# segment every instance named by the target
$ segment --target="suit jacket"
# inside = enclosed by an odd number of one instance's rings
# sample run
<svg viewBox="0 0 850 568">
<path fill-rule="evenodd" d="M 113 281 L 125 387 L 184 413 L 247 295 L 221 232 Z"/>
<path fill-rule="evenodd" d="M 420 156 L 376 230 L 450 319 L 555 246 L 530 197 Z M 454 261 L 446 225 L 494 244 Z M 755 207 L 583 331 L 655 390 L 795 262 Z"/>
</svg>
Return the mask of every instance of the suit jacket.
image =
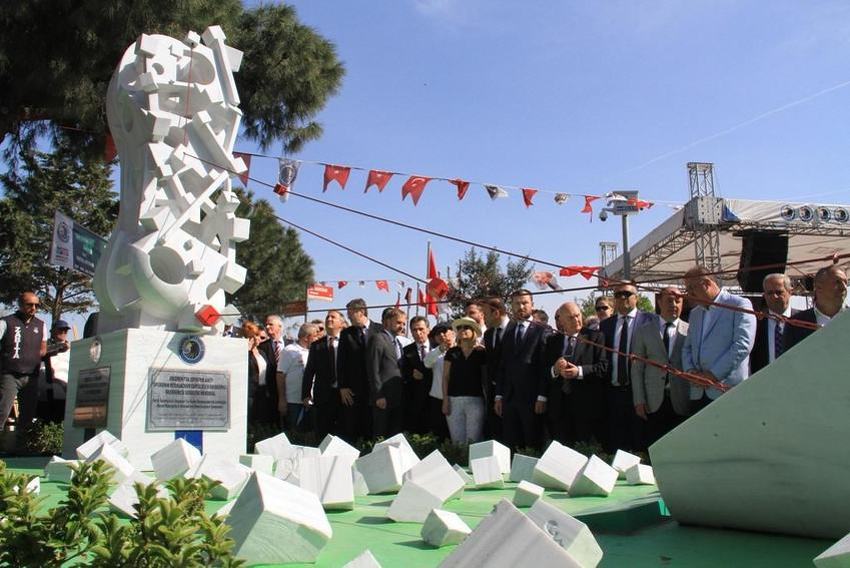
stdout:
<svg viewBox="0 0 850 568">
<path fill-rule="evenodd" d="M 427 384 L 429 389 L 432 381 L 432 370 L 425 367 L 424 361 L 419 354 L 419 346 L 415 341 L 402 349 L 402 375 L 406 383 L 413 384 L 422 384 L 424 389 Z M 420 381 L 416 381 L 413 377 L 413 370 L 419 370 L 424 376 Z M 431 350 L 430 346 L 426 345 L 425 350 L 426 355 Z"/>
<path fill-rule="evenodd" d="M 683 370 L 695 369 L 710 372 L 721 382 L 730 387 L 737 385 L 749 376 L 749 364 L 748 359 L 754 343 L 756 324 L 755 315 L 714 306 L 705 330 L 703 323 L 708 312 L 705 306 L 697 306 L 690 313 L 689 332 L 682 350 Z M 715 302 L 745 309 L 752 310 L 751 302 L 745 298 L 721 291 Z M 722 393 L 713 387 L 706 390 L 709 398 L 715 399 Z M 692 389 L 702 389 L 693 385 Z"/>
<path fill-rule="evenodd" d="M 496 328 L 486 328 L 482 339 L 485 349 L 487 377 L 488 388 L 493 389 L 484 395 L 492 397 L 492 393 L 495 389 L 495 385 L 498 379 L 498 368 L 501 363 L 502 342 L 498 347 L 493 347 L 493 338 Z"/>
<path fill-rule="evenodd" d="M 797 326 L 790 325 L 786 325 L 783 336 L 784 352 L 791 348 L 798 343 L 813 333 L 815 330 Z M 793 318 L 815 324 L 817 321 L 814 307 L 798 312 Z"/>
<path fill-rule="evenodd" d="M 369 394 L 369 386 L 366 369 L 366 342 L 360 339 L 360 329 L 353 325 L 341 330 L 338 354 L 338 382 L 339 388 L 349 388 L 354 391 L 355 399 L 367 401 Z M 367 337 L 383 332 L 383 326 L 375 322 L 371 322 L 367 331 Z"/>
<path fill-rule="evenodd" d="M 265 356 L 267 364 L 267 376 L 271 378 L 267 382 L 267 387 L 271 398 L 271 402 L 274 406 L 275 412 L 277 411 L 278 392 L 276 379 L 277 369 L 277 361 L 275 355 L 273 342 L 270 338 L 258 345 L 258 350 L 262 352 Z M 283 342 L 281 339 L 281 351 L 283 348 Z"/>
<path fill-rule="evenodd" d="M 544 350 L 543 380 L 549 384 L 549 392 L 553 395 L 560 391 L 566 394 L 580 397 L 587 391 L 594 389 L 601 392 L 602 383 L 607 375 L 607 369 L 608 363 L 604 353 L 604 337 L 602 333 L 588 328 L 582 328 L 579 332 L 573 355 L 569 357 L 568 361 L 581 368 L 582 378 L 566 380 L 552 376 L 552 368 L 556 362 L 566 350 L 567 336 L 562 333 L 554 333 L 547 338 Z"/>
<path fill-rule="evenodd" d="M 682 350 L 688 333 L 689 323 L 679 320 L 673 341 L 672 356 L 668 357 L 661 332 L 660 321 L 647 323 L 635 330 L 632 346 L 632 353 L 660 364 L 669 365 L 676 369 L 682 369 Z M 667 374 L 664 370 L 648 364 L 639 359 L 635 359 L 632 364 L 632 389 L 634 405 L 645 404 L 649 413 L 654 413 L 660 408 L 664 400 Z M 681 416 L 689 415 L 690 383 L 684 379 L 670 375 L 670 397 L 674 411 Z"/>
<path fill-rule="evenodd" d="M 366 363 L 369 386 L 370 403 L 374 404 L 378 398 L 386 398 L 387 408 L 393 408 L 398 406 L 402 403 L 403 384 L 401 370 L 395 344 L 396 338 L 391 338 L 387 332 L 384 331 L 370 334 L 367 341 L 367 352 Z"/>
<path fill-rule="evenodd" d="M 768 336 L 769 324 L 768 326 L 769 318 L 762 318 L 757 321 L 757 324 L 754 345 L 750 355 L 750 375 L 755 373 L 769 364 L 769 342 L 774 339 Z M 787 336 L 787 329 L 792 326 L 786 324 L 783 334 L 783 346 Z M 796 318 L 799 310 L 791 309 L 791 316 Z"/>
<path fill-rule="evenodd" d="M 613 344 L 620 314 L 616 313 L 600 323 L 600 331 L 604 334 L 605 346 L 610 349 L 618 349 L 619 346 Z M 634 335 L 637 329 L 650 322 L 656 323 L 658 320 L 658 316 L 647 312 L 637 311 L 634 324 L 631 328 L 631 332 L 633 336 L 630 341 L 630 347 L 633 353 L 634 347 Z M 613 357 L 617 355 L 613 351 L 605 350 L 608 365 L 605 379 L 606 385 L 612 385 L 613 361 Z"/>
<path fill-rule="evenodd" d="M 333 363 L 336 357 L 332 361 L 329 343 L 329 336 L 315 340 L 310 346 L 307 361 L 302 380 L 302 393 L 305 398 L 312 388 L 312 400 L 316 405 L 326 404 L 338 395 L 338 389 L 333 387 L 334 375 Z M 337 346 L 337 353 L 339 349 L 339 340 Z"/>
<path fill-rule="evenodd" d="M 502 338 L 500 363 L 497 369 L 496 395 L 501 396 L 507 401 L 515 399 L 521 403 L 533 404 L 539 396 L 546 396 L 548 383 L 543 380 L 543 355 L 546 339 L 551 333 L 551 328 L 533 321 L 529 324 L 521 340 L 516 342 L 516 322 L 510 322 L 506 328 Z"/>
</svg>

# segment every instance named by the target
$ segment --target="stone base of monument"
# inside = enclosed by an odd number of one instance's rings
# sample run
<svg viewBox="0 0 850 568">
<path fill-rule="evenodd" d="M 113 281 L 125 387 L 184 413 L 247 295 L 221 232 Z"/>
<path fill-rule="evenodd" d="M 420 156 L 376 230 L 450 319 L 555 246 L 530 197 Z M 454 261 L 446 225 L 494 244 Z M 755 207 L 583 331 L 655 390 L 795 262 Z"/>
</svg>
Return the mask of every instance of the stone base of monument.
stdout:
<svg viewBox="0 0 850 568">
<path fill-rule="evenodd" d="M 76 448 L 105 428 L 132 450 L 130 461 L 139 470 L 151 470 L 150 455 L 177 438 L 184 438 L 205 454 L 236 462 L 246 448 L 247 386 L 247 346 L 245 340 L 219 336 L 199 336 L 146 329 L 125 329 L 73 342 L 70 354 L 70 365 L 64 430 L 63 457 L 74 457 Z"/>
</svg>

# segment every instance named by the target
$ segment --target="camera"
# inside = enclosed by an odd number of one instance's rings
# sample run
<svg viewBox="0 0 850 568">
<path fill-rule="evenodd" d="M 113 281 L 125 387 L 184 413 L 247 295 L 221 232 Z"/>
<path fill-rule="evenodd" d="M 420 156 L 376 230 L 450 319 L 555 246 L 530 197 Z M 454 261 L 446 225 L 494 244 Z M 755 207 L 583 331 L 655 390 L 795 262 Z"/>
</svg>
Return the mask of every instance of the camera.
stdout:
<svg viewBox="0 0 850 568">
<path fill-rule="evenodd" d="M 599 217 L 600 221 L 605 222 L 607 221 L 608 217 L 608 212 L 604 209 L 599 212 Z"/>
</svg>

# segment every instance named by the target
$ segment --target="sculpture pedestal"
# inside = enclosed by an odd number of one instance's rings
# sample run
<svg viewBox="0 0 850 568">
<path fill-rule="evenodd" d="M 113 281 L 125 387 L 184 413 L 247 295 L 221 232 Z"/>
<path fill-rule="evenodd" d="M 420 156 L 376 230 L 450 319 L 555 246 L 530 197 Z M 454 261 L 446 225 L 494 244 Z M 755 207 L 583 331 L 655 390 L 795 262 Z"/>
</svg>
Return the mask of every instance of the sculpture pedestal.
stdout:
<svg viewBox="0 0 850 568">
<path fill-rule="evenodd" d="M 64 422 L 63 456 L 74 459 L 76 447 L 101 430 L 106 429 L 124 442 L 130 450 L 129 460 L 137 469 L 152 470 L 150 456 L 176 438 L 184 438 L 205 454 L 235 462 L 246 451 L 247 409 L 247 345 L 244 339 L 214 336 L 199 336 L 199 343 L 190 340 L 190 334 L 141 329 L 125 329 L 72 343 L 66 410 Z M 99 357 L 95 356 L 96 342 L 100 342 Z"/>
</svg>

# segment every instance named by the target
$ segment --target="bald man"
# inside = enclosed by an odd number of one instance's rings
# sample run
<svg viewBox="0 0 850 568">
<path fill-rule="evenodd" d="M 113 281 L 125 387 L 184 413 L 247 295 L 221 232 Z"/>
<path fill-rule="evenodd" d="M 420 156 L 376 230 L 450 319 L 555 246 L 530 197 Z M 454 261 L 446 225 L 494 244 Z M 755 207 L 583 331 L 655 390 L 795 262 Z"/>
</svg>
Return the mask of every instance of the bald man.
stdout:
<svg viewBox="0 0 850 568">
<path fill-rule="evenodd" d="M 816 324 L 820 327 L 826 327 L 839 313 L 845 309 L 844 304 L 846 298 L 848 279 L 846 273 L 837 266 L 831 265 L 818 270 L 814 279 L 814 306 L 795 315 L 794 318 Z M 787 324 L 784 334 L 784 351 L 786 351 L 810 335 L 814 330 Z"/>
<path fill-rule="evenodd" d="M 603 351 L 604 337 L 601 332 L 584 328 L 581 310 L 575 302 L 565 302 L 555 312 L 555 321 L 558 332 L 547 338 L 544 354 L 546 381 L 548 385 L 548 405 L 546 422 L 550 437 L 566 445 L 572 445 L 576 442 L 590 442 L 593 437 L 601 442 L 606 424 L 604 420 L 605 400 L 604 380 L 607 370 L 607 359 Z"/>
</svg>

